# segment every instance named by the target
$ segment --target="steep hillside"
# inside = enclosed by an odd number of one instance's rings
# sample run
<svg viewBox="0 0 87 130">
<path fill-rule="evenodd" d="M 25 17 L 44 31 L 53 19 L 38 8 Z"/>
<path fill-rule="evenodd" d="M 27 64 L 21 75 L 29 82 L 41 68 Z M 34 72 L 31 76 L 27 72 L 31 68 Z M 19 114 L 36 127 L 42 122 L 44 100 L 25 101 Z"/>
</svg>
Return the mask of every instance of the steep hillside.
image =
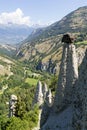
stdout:
<svg viewBox="0 0 87 130">
<path fill-rule="evenodd" d="M 3 56 L 0 55 L 0 76 L 3 75 L 3 76 L 8 75 L 9 76 L 14 74 L 11 72 L 11 66 L 15 64 L 14 61 L 13 61 L 7 57 Z"/>
<path fill-rule="evenodd" d="M 16 46 L 14 46 L 7 44 L 2 44 L 4 45 L 0 45 L 0 54 L 4 54 L 10 56 L 11 57 L 15 55 L 16 53 Z"/>
<path fill-rule="evenodd" d="M 33 61 L 33 65 L 38 64 L 40 60 L 41 61 L 44 63 L 48 64 L 49 59 L 51 58 L 53 61 L 54 62 L 59 64 L 60 63 L 61 55 L 61 44 L 62 46 L 61 39 L 63 34 L 69 32 L 67 33 L 71 33 L 75 38 L 75 44 L 79 44 L 77 43 L 83 41 L 83 43 L 78 43 L 80 44 L 76 46 L 78 47 L 79 46 L 78 51 L 81 50 L 82 46 L 79 45 L 86 44 L 85 45 L 86 47 L 87 41 L 87 28 L 86 30 L 87 22 L 87 6 L 84 7 L 82 7 L 72 12 L 59 21 L 55 23 L 48 27 L 40 29 L 38 29 L 35 31 L 24 41 L 23 42 L 18 51 L 17 56 L 21 61 L 25 61 L 26 60 L 30 62 L 28 63 L 32 63 Z"/>
<path fill-rule="evenodd" d="M 83 7 L 81 7 L 74 11 L 70 13 L 61 19 L 60 21 L 56 22 L 53 24 L 45 28 L 39 29 L 38 29 L 35 31 L 30 35 L 29 36 L 26 40 L 28 42 L 36 40 L 36 41 L 42 39 L 47 38 L 51 36 L 55 36 L 59 34 L 62 34 L 68 32 L 80 32 L 80 31 L 82 32 L 87 31 L 87 27 L 86 29 L 87 25 L 87 6 Z"/>
</svg>

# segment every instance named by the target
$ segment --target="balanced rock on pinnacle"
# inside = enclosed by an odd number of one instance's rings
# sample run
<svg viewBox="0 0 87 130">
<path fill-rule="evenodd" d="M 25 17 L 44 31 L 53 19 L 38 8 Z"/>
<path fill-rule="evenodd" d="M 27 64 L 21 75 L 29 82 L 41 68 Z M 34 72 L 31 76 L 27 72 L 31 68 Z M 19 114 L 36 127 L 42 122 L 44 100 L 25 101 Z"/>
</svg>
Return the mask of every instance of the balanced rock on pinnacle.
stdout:
<svg viewBox="0 0 87 130">
<path fill-rule="evenodd" d="M 70 43 L 74 42 L 73 41 L 73 37 L 72 39 L 69 34 L 67 34 L 63 36 L 62 41 L 63 43 L 64 41 L 63 50 L 62 58 L 61 62 L 59 75 L 58 80 L 58 86 L 56 90 L 56 93 L 54 101 L 54 110 L 56 111 L 60 111 L 58 110 L 62 109 L 62 107 L 67 105 L 70 104 L 71 104 L 72 100 L 72 89 L 74 84 L 78 77 L 78 68 L 77 59 L 75 45 Z"/>
<path fill-rule="evenodd" d="M 73 37 L 69 34 L 65 34 L 64 36 L 63 34 L 62 42 L 70 44 L 73 43 L 74 39 L 74 37 Z"/>
</svg>

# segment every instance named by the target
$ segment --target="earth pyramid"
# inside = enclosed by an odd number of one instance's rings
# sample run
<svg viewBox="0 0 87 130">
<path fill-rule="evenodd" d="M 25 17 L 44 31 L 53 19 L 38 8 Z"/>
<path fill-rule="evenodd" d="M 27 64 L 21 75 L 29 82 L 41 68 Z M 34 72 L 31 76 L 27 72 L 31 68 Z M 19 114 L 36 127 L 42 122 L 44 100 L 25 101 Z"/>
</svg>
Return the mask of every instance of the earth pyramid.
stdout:
<svg viewBox="0 0 87 130">
<path fill-rule="evenodd" d="M 78 64 L 77 59 L 75 45 L 71 42 L 73 42 L 73 38 L 69 36 L 71 35 L 67 34 L 63 36 L 62 41 L 63 43 L 64 41 L 63 49 L 62 58 L 60 67 L 60 71 L 58 81 L 58 86 L 56 90 L 56 93 L 54 101 L 54 107 L 55 111 L 60 111 L 58 110 L 62 109 L 62 107 L 66 105 L 71 104 L 72 100 L 72 92 L 73 86 L 75 82 L 78 78 Z"/>
</svg>

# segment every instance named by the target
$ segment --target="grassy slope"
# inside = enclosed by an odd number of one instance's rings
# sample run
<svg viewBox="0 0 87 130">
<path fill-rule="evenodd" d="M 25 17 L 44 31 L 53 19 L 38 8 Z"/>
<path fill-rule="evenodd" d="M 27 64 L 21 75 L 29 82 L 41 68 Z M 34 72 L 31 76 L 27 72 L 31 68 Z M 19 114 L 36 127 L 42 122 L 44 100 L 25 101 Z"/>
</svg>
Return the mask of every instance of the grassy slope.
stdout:
<svg viewBox="0 0 87 130">
<path fill-rule="evenodd" d="M 87 40 L 85 41 L 83 41 L 75 43 L 77 45 L 87 45 Z"/>
<path fill-rule="evenodd" d="M 38 81 L 38 79 L 30 78 L 26 78 L 25 83 L 28 83 L 30 86 L 35 85 L 35 87 Z"/>
</svg>

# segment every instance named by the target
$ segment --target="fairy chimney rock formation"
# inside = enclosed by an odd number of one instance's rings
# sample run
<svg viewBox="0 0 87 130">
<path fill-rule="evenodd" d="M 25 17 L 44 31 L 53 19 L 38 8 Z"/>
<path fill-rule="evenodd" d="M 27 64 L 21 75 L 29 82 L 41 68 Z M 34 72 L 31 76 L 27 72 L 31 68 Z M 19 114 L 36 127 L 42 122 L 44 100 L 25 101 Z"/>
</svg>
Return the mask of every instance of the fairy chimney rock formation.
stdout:
<svg viewBox="0 0 87 130">
<path fill-rule="evenodd" d="M 52 106 L 52 94 L 50 88 L 46 94 L 46 102 L 49 107 Z"/>
<path fill-rule="evenodd" d="M 15 116 L 16 106 L 17 100 L 17 96 L 12 94 L 10 98 L 9 105 L 9 117 Z"/>
<path fill-rule="evenodd" d="M 75 86 L 75 90 L 74 105 L 74 116 L 73 120 L 74 124 L 74 130 L 78 130 L 76 129 L 80 127 L 81 130 L 86 130 L 87 128 L 87 50 L 86 50 L 84 58 L 81 65 L 80 64 L 79 78 Z"/>
<path fill-rule="evenodd" d="M 41 115 L 40 126 L 41 127 L 44 125 L 47 120 L 50 113 L 50 109 L 52 105 L 52 97 L 51 90 L 48 90 L 47 94 L 46 92 L 46 97 L 44 103 Z"/>
<path fill-rule="evenodd" d="M 64 41 L 63 49 L 62 58 L 61 62 L 59 75 L 58 80 L 58 86 L 56 90 L 56 93 L 54 101 L 54 109 L 55 111 L 59 111 L 64 105 L 67 105 L 71 103 L 72 101 L 72 91 L 73 85 L 77 79 L 78 77 L 78 68 L 77 59 L 75 45 L 71 42 L 73 42 L 73 38 L 69 36 L 71 35 L 67 34 L 63 36 L 62 41 L 63 43 Z"/>
<path fill-rule="evenodd" d="M 47 90 L 48 92 L 48 88 L 46 83 L 45 82 L 42 88 L 43 96 L 43 97 L 45 101 Z"/>
<path fill-rule="evenodd" d="M 43 103 L 43 96 L 42 87 L 42 83 L 39 81 L 37 84 L 35 95 L 33 103 L 33 107 L 35 104 L 38 104 L 40 107 Z"/>
</svg>

